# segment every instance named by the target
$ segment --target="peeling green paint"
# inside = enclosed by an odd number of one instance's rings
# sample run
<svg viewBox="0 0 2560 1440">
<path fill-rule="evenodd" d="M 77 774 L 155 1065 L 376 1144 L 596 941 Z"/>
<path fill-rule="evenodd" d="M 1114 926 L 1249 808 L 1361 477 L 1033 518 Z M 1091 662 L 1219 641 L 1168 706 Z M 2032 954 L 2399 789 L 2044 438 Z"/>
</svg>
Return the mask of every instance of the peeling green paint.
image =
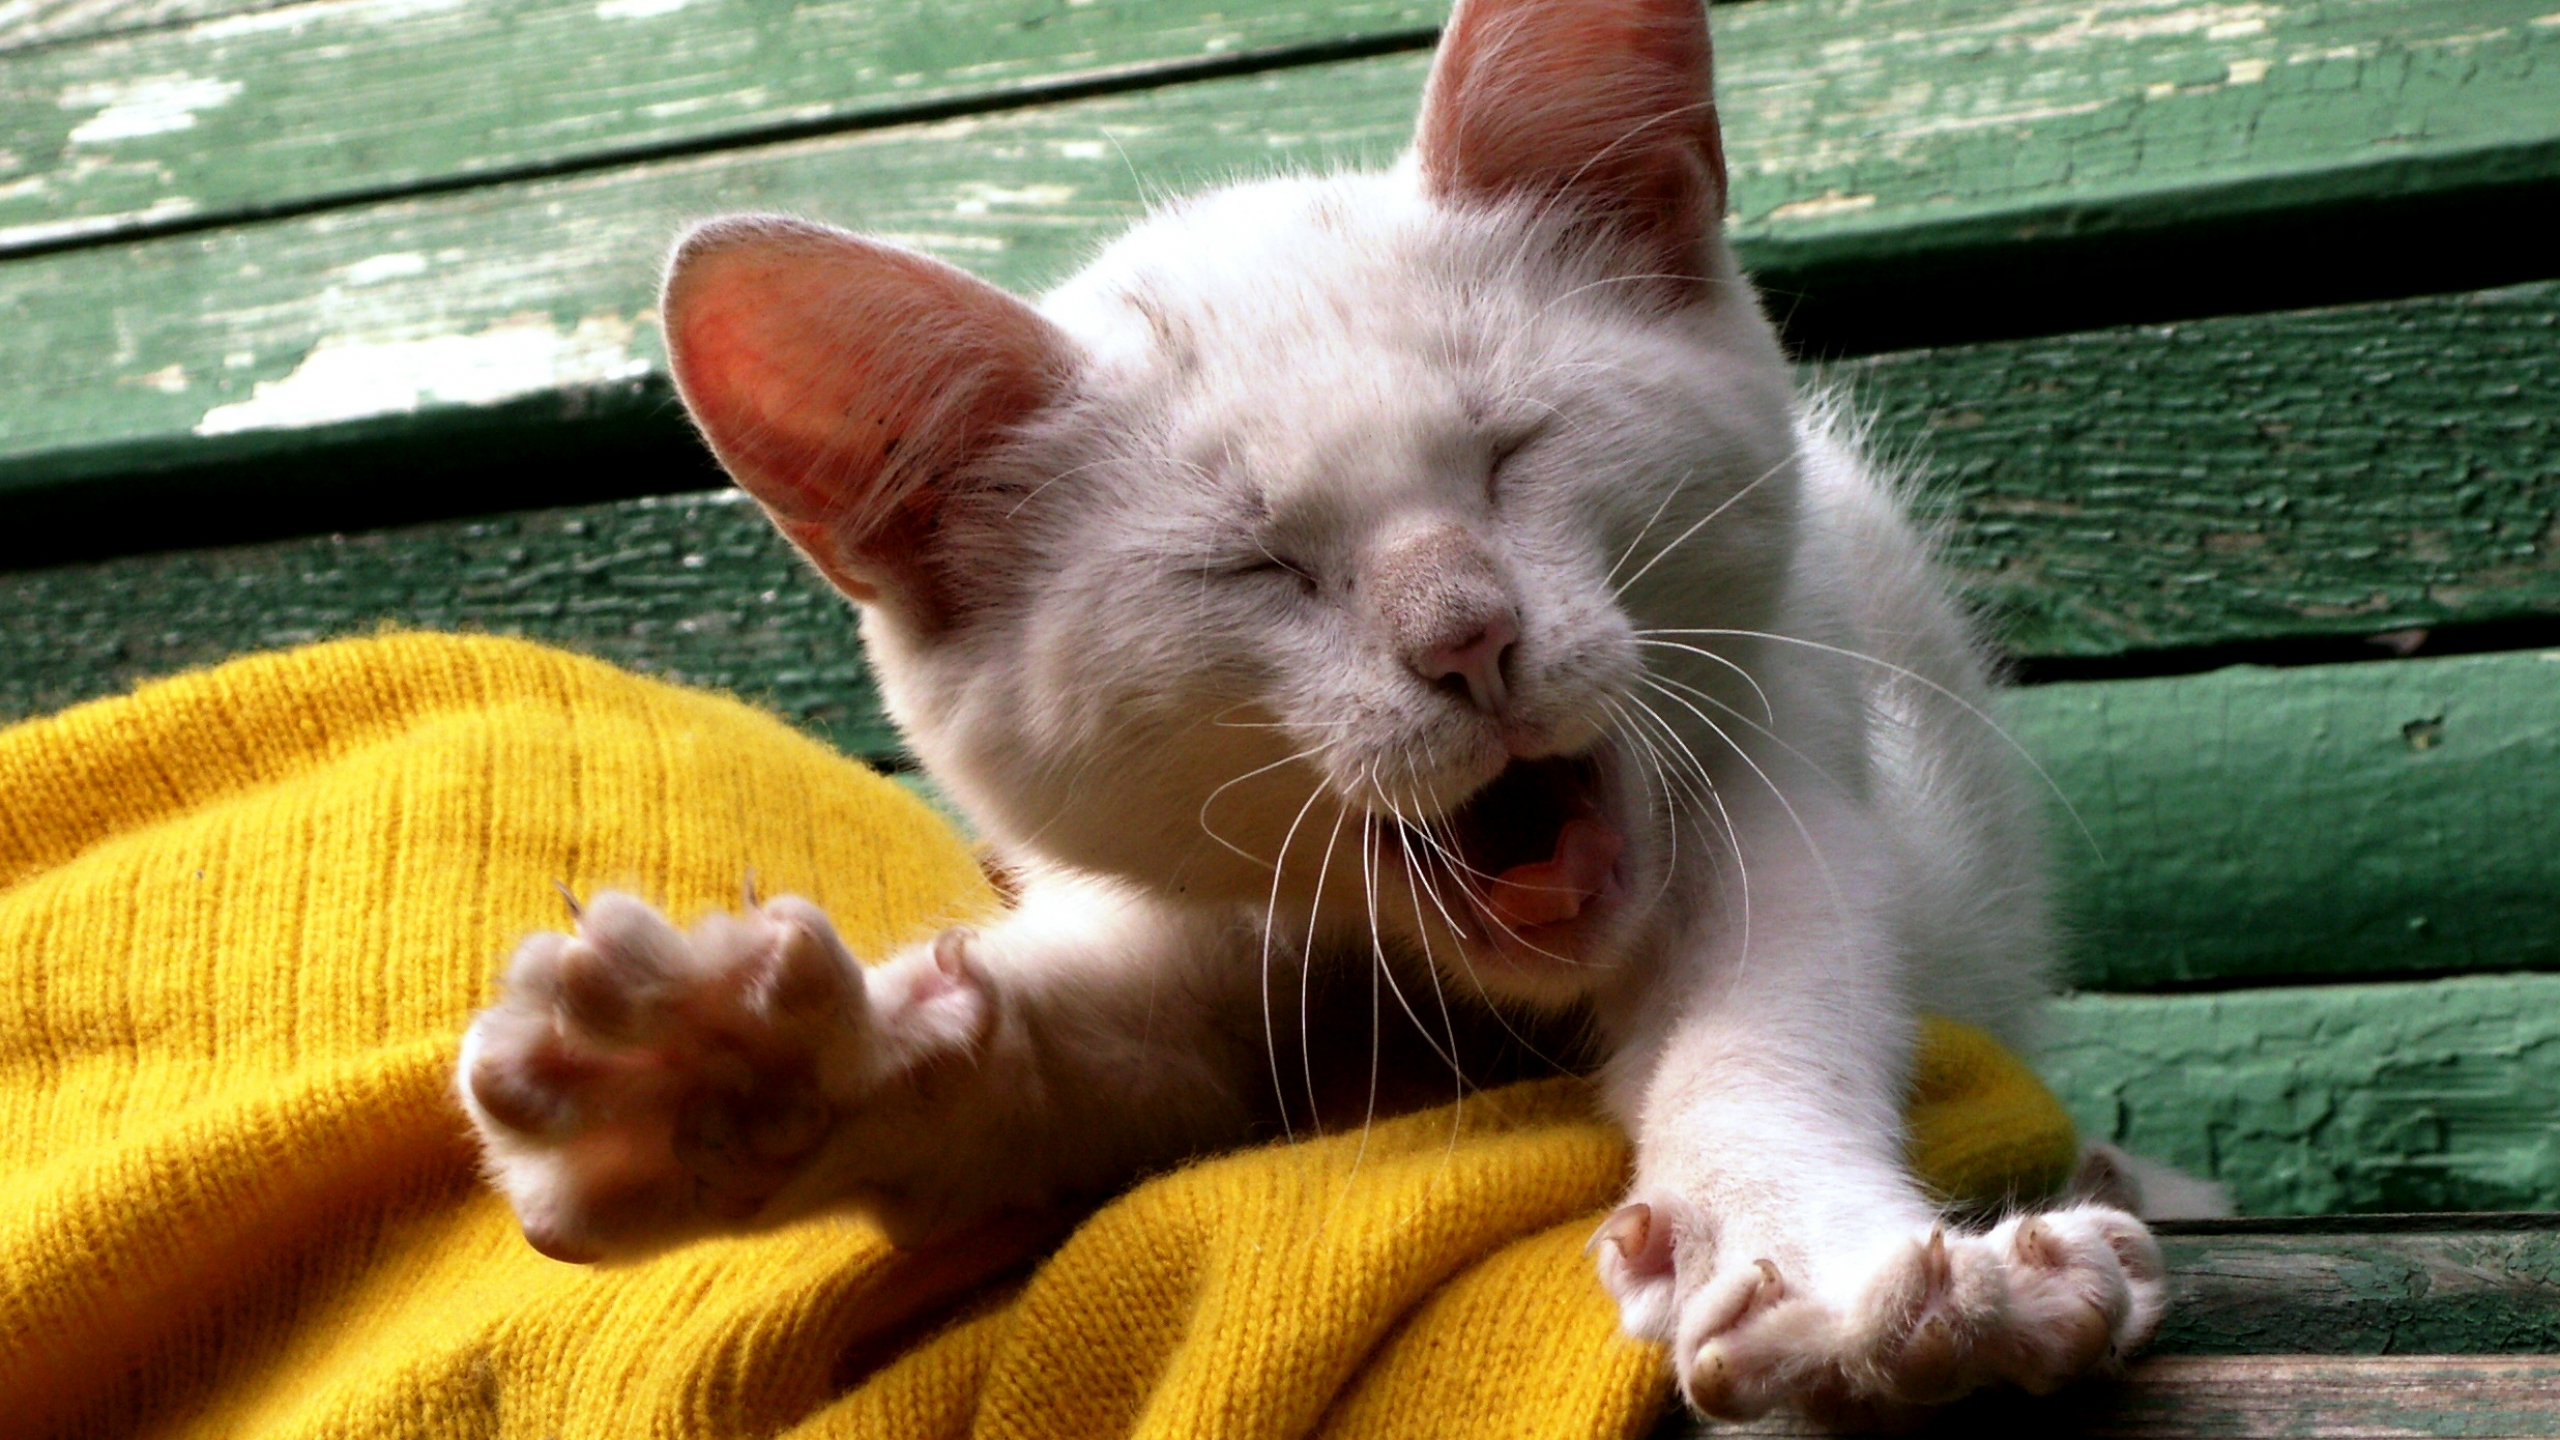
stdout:
<svg viewBox="0 0 2560 1440">
<path fill-rule="evenodd" d="M 2206 994 L 2073 996 L 2056 1004 L 2039 1064 L 2085 1133 L 2223 1181 L 2246 1214 L 2321 1214 L 2354 1211 L 2560 1209 L 2560 975 L 2486 975 L 2429 981 L 2284 987 Z M 2531 1264 L 2549 1264 L 2548 1250 L 2534 1250 Z"/>
<path fill-rule="evenodd" d="M 2003 718 L 2043 764 L 2087 831 L 2057 807 L 2048 832 L 2059 865 L 2061 914 L 2073 939 L 2071 978 L 2090 987 L 2121 989 L 2248 978 L 2560 968 L 2560 853 L 2546 841 L 2560 806 L 2560 651 L 2272 669 L 2246 666 L 2175 678 L 2037 686 L 2004 696 Z"/>
<path fill-rule="evenodd" d="M 193 462 L 209 416 L 300 415 L 307 423 L 252 430 L 282 453 L 372 417 L 483 403 L 490 393 L 456 382 L 377 390 L 338 409 L 239 411 L 311 361 L 402 346 L 456 352 L 548 326 L 555 353 L 596 362 L 521 371 L 521 384 L 573 393 L 602 374 L 662 364 L 648 311 L 656 258 L 685 219 L 748 205 L 799 210 L 900 237 L 1019 289 L 1051 281 L 1154 194 L 1244 172 L 1390 157 L 1404 142 L 1427 57 L 1418 53 L 1333 63 L 524 182 L 365 204 L 333 213 L 39 257 L 0 268 L 0 371 L 37 378 L 0 420 L 0 489 Z M 1826 265 L 1884 269 L 1978 247 L 2166 227 L 2560 176 L 2560 87 L 2548 82 L 2559 33 L 2512 0 L 2346 0 L 2271 9 L 2264 30 L 2232 35 L 2189 24 L 2195 6 L 2137 0 L 2097 27 L 2077 0 L 1757 0 L 1720 11 L 1720 59 L 1738 237 L 1750 262 L 1792 274 Z M 346 179 L 311 179 L 305 163 L 439 183 L 579 150 L 665 138 L 630 114 L 494 118 L 463 103 L 486 83 L 494 106 L 690 104 L 577 74 L 535 85 L 496 62 L 421 82 L 407 51 L 378 105 L 333 88 L 355 56 L 329 59 L 328 81 L 298 80 L 340 123 L 258 108 L 256 70 L 214 64 L 246 17 L 265 25 L 324 7 L 290 7 L 0 61 L 0 85 L 21 85 L 17 174 L 0 174 L 0 193 L 37 227 L 155 211 L 206 222 L 239 207 L 307 202 Z M 154 151 L 60 172 L 143 187 L 92 210 L 65 200 L 55 174 L 70 133 L 114 106 L 62 108 L 71 81 L 29 67 L 96 63 L 98 85 L 142 72 L 115 46 L 199 45 L 204 59 L 150 71 L 250 89 L 187 111 L 188 126 L 114 141 Z M 1305 36 L 1397 34 L 1424 11 L 1389 5 L 1277 6 L 1115 30 L 1085 49 L 1025 39 L 1020 77 L 1182 49 L 1235 25 Z M 669 114 L 701 146 L 810 101 L 789 85 L 739 77 L 826 51 L 772 39 L 769 24 L 696 36 L 719 78 L 704 95 L 761 98 Z M 591 8 L 522 1 L 442 10 L 419 25 L 494 25 L 574 11 L 606 30 L 715 20 L 725 6 L 695 6 L 649 21 L 597 22 Z M 949 47 L 946 29 L 897 7 L 865 19 L 902 44 Z M 942 73 L 958 106 L 986 101 L 1013 81 L 951 60 Z M 573 338 L 591 325 L 630 327 L 629 346 L 609 355 Z M 560 45 L 534 44 L 527 64 L 577 64 Z M 723 35 L 763 59 L 724 58 Z M 518 121 L 533 150 L 507 149 Z"/>
<path fill-rule="evenodd" d="M 1910 455 L 1929 481 L 1926 507 L 1948 524 L 1948 559 L 2013 654 L 2085 657 L 2302 635 L 2368 635 L 2406 628 L 2560 615 L 2560 285 L 2541 284 L 2322 311 L 2236 316 L 1877 357 L 1829 370 L 1871 413 L 1886 451 Z"/>
</svg>

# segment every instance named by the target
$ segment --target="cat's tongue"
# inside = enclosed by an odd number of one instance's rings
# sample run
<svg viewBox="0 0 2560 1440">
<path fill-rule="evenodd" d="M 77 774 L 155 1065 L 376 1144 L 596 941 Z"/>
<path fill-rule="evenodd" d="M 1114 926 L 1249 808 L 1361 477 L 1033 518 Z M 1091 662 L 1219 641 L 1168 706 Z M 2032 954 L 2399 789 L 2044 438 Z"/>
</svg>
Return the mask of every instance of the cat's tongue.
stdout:
<svg viewBox="0 0 2560 1440">
<path fill-rule="evenodd" d="M 1579 917 L 1586 905 L 1599 896 L 1613 870 L 1624 842 L 1611 827 L 1595 817 L 1583 815 L 1568 819 L 1559 829 L 1553 854 L 1545 860 L 1515 865 L 1494 876 L 1481 900 L 1490 917 L 1515 930 L 1558 923 Z"/>
</svg>

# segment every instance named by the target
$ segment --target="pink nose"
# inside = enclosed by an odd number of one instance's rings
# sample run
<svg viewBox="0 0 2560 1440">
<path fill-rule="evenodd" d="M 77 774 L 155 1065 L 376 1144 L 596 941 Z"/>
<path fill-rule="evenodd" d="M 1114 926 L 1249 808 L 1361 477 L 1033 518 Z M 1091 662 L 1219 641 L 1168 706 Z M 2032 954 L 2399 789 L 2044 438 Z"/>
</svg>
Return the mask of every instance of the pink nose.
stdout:
<svg viewBox="0 0 2560 1440">
<path fill-rule="evenodd" d="M 1425 680 L 1464 694 L 1477 711 L 1490 715 L 1499 713 L 1508 702 L 1504 666 L 1508 653 L 1520 638 L 1515 617 L 1508 610 L 1483 622 L 1458 642 L 1431 646 L 1416 657 L 1415 667 Z"/>
</svg>

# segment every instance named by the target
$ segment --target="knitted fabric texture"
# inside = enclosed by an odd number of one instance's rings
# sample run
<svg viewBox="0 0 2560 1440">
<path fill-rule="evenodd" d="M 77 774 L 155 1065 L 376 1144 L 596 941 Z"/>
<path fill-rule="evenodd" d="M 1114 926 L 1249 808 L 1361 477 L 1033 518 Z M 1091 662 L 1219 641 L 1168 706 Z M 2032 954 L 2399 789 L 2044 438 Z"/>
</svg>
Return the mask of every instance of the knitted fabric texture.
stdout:
<svg viewBox="0 0 2560 1440">
<path fill-rule="evenodd" d="M 526 1248 L 506 1207 L 483 1187 L 449 1083 L 459 1034 L 519 936 L 564 920 L 553 885 L 632 888 L 683 916 L 736 901 L 751 863 L 764 890 L 810 895 L 870 957 L 996 906 L 964 845 L 906 792 L 745 706 L 520 642 L 406 634 L 247 659 L 0 733 L 0 1428 L 12 1434 L 628 1437 L 1635 1436 L 1658 1418 L 1669 1388 L 1659 1351 L 1624 1340 L 1581 1247 L 1627 1179 L 1628 1149 L 1577 1080 L 1525 1084 L 1352 1134 L 1216 1157 L 1147 1183 L 1094 1216 L 1022 1278 L 1006 1243 L 900 1255 L 857 1221 L 825 1220 L 612 1269 L 557 1265 Z M 1932 1024 L 1911 1111 L 1916 1165 L 1946 1194 L 1981 1199 L 2049 1187 L 2072 1163 L 2070 1122 L 2022 1065 L 1979 1034 Z"/>
</svg>

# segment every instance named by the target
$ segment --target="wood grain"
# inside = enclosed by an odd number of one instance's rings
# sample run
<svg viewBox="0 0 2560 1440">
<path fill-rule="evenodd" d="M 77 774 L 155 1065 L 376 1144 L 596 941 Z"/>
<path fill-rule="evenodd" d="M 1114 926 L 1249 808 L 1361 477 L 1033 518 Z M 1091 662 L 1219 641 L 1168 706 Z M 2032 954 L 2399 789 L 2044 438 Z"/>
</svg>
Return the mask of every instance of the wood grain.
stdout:
<svg viewBox="0 0 2560 1440">
<path fill-rule="evenodd" d="M 749 204 L 798 210 L 902 238 L 1020 289 L 1051 281 L 1154 194 L 1281 166 L 1384 161 L 1404 142 L 1426 58 L 1419 54 L 1347 61 L 468 190 L 30 258 L 0 268 L 0 371 L 33 378 L 0 423 L 0 485 L 37 488 L 221 460 L 241 465 L 359 434 L 369 422 L 443 416 L 464 427 L 508 401 L 585 393 L 658 375 L 662 363 L 649 300 L 658 254 L 684 219 Z M 1923 257 L 2113 233 L 2152 235 L 2235 215 L 2548 179 L 2560 118 L 2548 53 L 2560 37 L 2513 0 L 2357 0 L 2237 9 L 2137 0 L 2103 23 L 2065 0 L 1758 0 L 1727 12 L 1722 47 L 1738 235 L 1753 263 L 1793 275 L 1808 266 L 1906 267 Z M 250 82 L 210 64 L 165 72 L 242 93 L 189 111 L 195 127 L 115 140 L 81 172 L 107 188 L 220 156 L 242 187 L 300 172 L 286 156 L 256 160 L 226 136 Z M 379 136 L 285 124 L 270 141 L 362 158 L 368 176 L 396 173 L 398 147 L 435 129 L 395 103 L 356 103 L 341 94 L 328 103 L 349 127 L 406 117 Z M 164 205 L 193 225 L 236 203 L 191 184 L 90 211 L 45 209 L 26 225 L 87 224 Z M 27 82 L 25 127 L 89 124 L 61 107 L 62 84 Z M 68 206 L 50 167 L 10 183 L 11 205 Z M 445 147 L 419 174 L 485 163 L 495 149 Z M 619 94 L 587 80 L 506 93 Z M 29 143 L 20 164 L 54 167 L 59 143 Z M 584 133 L 563 119 L 542 134 Z"/>
<path fill-rule="evenodd" d="M 2152 1348 L 2158 1354 L 2543 1354 L 2560 1352 L 2560 1217 L 2543 1216 L 2537 1228 L 2468 1228 L 2466 1216 L 2446 1215 L 2439 1229 L 2317 1233 L 2173 1229 L 2160 1236 L 2173 1294 L 2167 1318 Z"/>
<path fill-rule="evenodd" d="M 1960 1404 L 1911 1434 L 1936 1440 L 1993 1435 L 2026 1435 L 2118 1440 L 2268 1440 L 2274 1437 L 2355 1437 L 2359 1440 L 2400 1440 L 2404 1437 L 2463 1437 L 2467 1440 L 2543 1440 L 2560 1432 L 2560 1356 L 2401 1356 L 2345 1358 L 2290 1355 L 2207 1357 L 2162 1356 L 2140 1362 L 2120 1381 L 2092 1381 L 2047 1400 L 2001 1393 Z M 1810 1437 L 1837 1434 L 1786 1415 L 1739 1427 L 1705 1426 L 1678 1416 L 1655 1433 L 1663 1440 L 1686 1436 Z"/>
<path fill-rule="evenodd" d="M 1923 508 L 1947 523 L 1947 558 L 2010 652 L 2025 657 L 2089 657 L 2310 635 L 2349 635 L 2560 614 L 2560 286 L 2543 285 L 2322 311 L 2250 315 L 1878 357 L 1829 371 L 1873 418 L 1881 450 L 1910 457 L 1927 482 Z"/>
<path fill-rule="evenodd" d="M 288 0 L 0 0 L 0 53 L 36 46 L 69 44 L 159 26 L 175 25 L 277 5 Z"/>
<path fill-rule="evenodd" d="M 642 148 L 723 148 L 783 126 L 852 125 L 934 104 L 983 102 L 1097 77 L 1141 78 L 1153 67 L 1353 42 L 1425 44 L 1446 8 L 1429 0 L 1290 0 L 1238 7 L 1197 0 L 1110 0 L 1065 8 L 1043 0 L 762 5 L 754 0 L 486 0 L 469 6 L 400 0 L 312 0 L 53 49 L 0 69 L 0 129 L 21 137 L 31 184 L 0 192 L 0 248 L 179 216 L 219 216 L 481 174 L 603 164 Z M 2560 111 L 2551 70 L 2560 49 L 2533 0 L 2355 0 L 2238 6 L 2151 0 L 2091 8 L 2068 0 L 1761 0 L 1718 10 L 1721 83 L 1742 234 L 1788 251 L 1908 249 L 1915 205 L 1941 238 L 2010 239 L 2020 225 L 2068 231 L 2124 225 L 2123 202 L 2170 185 L 2217 214 L 2389 192 L 2550 177 L 2560 158 Z M 133 106 L 152 99 L 184 110 L 138 125 Z"/>
<path fill-rule="evenodd" d="M 1025 291 L 1064 276 L 1098 240 L 1139 213 L 1138 175 L 1165 191 L 1282 166 L 1387 159 L 1401 140 L 1420 79 L 1419 61 L 1399 57 L 1313 71 L 1293 71 L 648 165 L 570 179 L 506 185 L 291 220 L 0 263 L 0 373 L 19 378 L 16 402 L 0 411 L 0 493 L 204 462 L 301 453 L 333 434 L 394 420 L 471 430 L 511 403 L 571 412 L 664 378 L 653 296 L 663 250 L 687 220 L 746 207 L 800 211 L 900 239 Z"/>
<path fill-rule="evenodd" d="M 1427 44 L 1444 8 L 1421 0 L 1292 0 L 1237 6 L 1210 0 L 826 0 L 783 6 L 749 0 L 310 0 L 51 49 L 0 64 L 0 132 L 15 136 L 26 172 L 0 193 L 0 252 L 184 220 L 193 223 L 386 195 L 483 176 L 597 167 L 645 153 L 724 148 L 781 131 L 854 126 L 936 110 L 1018 102 L 1023 95 L 1106 80 L 1140 85 L 1164 71 L 1347 42 Z"/>
<path fill-rule="evenodd" d="M 1843 388 L 1874 425 L 1878 450 L 1919 475 L 1921 510 L 1944 525 L 1947 560 L 2009 654 L 2032 661 L 2547 618 L 2560 613 L 2560 283 L 2335 310 L 2247 316 L 1878 357 L 1808 377 Z M 22 649 L 0 664 L 21 705 L 58 703 L 244 643 L 206 622 L 196 571 L 143 562 L 141 569 L 66 570 L 46 585 L 127 590 L 151 576 L 128 630 L 129 666 L 92 675 Z M 400 614 L 415 590 L 294 588 L 304 548 L 205 556 L 203 573 L 303 618 L 269 621 L 229 605 L 220 610 L 234 637 L 342 627 L 361 615 Z M 655 451 L 709 469 L 658 378 L 645 377 L 520 403 L 508 423 L 535 435 L 602 426 L 655 436 Z M 718 608 L 768 588 L 769 557 L 738 578 L 718 564 L 651 582 Z M 610 538 L 625 523 L 654 531 L 671 511 L 582 509 L 576 519 L 605 554 L 625 555 Z M 451 455 L 445 491 L 496 464 L 506 430 L 484 411 L 480 453 Z M 163 659 L 136 634 L 183 636 Z M 450 529 L 415 532 L 414 544 L 449 544 Z M 395 443 L 434 452 L 434 432 Z M 575 446 L 553 447 L 555 468 L 574 462 Z M 750 533 L 734 543 L 775 549 Z"/>
<path fill-rule="evenodd" d="M 2070 996 L 2054 1005 L 2038 1064 L 2087 1137 L 2106 1139 L 2229 1185 L 2244 1215 L 2308 1215 L 2361 1211 L 2560 1209 L 2560 976 L 2485 975 L 2421 981 L 2276 987 L 2203 994 Z"/>
<path fill-rule="evenodd" d="M 2070 974 L 2076 984 L 2114 989 L 2296 976 L 2560 968 L 2560 925 L 2552 924 L 2560 854 L 2549 842 L 2551 815 L 2560 812 L 2560 651 L 2279 668 L 2236 666 L 2190 677 L 2035 686 L 2004 696 L 2003 719 L 2059 790 L 2048 834 L 2058 867 L 2060 912 L 2075 939 Z"/>
<path fill-rule="evenodd" d="M 850 607 L 814 577 L 741 492 L 727 492 L 511 515 L 415 529 L 132 558 L 107 564 L 0 575 L 0 717 L 19 718 L 124 689 L 143 679 L 217 662 L 234 654 L 368 632 L 385 624 L 533 636 L 675 680 L 729 690 L 760 702 L 856 755 L 893 756 L 898 743 L 879 710 Z"/>
</svg>

